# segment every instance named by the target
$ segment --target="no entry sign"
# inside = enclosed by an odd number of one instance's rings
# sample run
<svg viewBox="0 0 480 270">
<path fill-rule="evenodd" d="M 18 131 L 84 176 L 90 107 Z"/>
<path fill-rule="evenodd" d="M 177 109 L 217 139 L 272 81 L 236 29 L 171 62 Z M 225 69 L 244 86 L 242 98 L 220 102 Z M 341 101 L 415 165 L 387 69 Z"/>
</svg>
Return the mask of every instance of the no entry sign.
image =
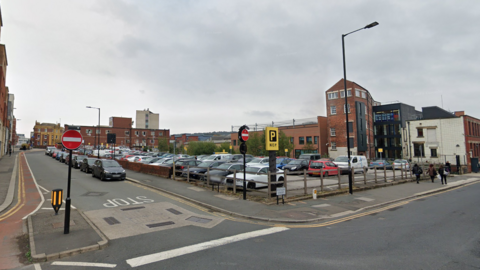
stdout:
<svg viewBox="0 0 480 270">
<path fill-rule="evenodd" d="M 243 131 L 242 129 L 241 136 L 241 137 L 245 143 L 249 138 L 249 134 L 248 130 L 244 129 Z"/>
<path fill-rule="evenodd" d="M 78 131 L 74 130 L 67 130 L 62 136 L 62 143 L 64 147 L 70 150 L 73 150 L 77 148 L 81 145 L 83 139 L 81 134 Z"/>
</svg>

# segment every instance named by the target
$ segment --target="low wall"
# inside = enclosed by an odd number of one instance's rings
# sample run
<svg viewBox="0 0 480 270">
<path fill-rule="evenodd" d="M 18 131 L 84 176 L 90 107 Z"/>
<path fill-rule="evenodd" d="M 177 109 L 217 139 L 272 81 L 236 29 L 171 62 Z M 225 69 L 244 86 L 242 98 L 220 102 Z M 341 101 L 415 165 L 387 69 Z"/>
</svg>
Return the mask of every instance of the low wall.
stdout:
<svg viewBox="0 0 480 270">
<path fill-rule="evenodd" d="M 150 165 L 144 164 L 143 163 L 131 162 L 124 160 L 117 160 L 118 163 L 125 169 L 131 170 L 137 172 L 163 177 L 167 178 L 171 178 L 170 177 L 172 173 L 171 168 L 167 167 Z"/>
</svg>

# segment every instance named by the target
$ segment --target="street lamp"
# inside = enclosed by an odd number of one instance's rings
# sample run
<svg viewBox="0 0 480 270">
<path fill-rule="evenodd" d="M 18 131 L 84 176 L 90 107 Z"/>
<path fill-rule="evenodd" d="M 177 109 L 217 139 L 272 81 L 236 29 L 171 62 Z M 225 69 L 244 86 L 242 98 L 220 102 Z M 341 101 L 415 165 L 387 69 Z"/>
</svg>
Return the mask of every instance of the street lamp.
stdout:
<svg viewBox="0 0 480 270">
<path fill-rule="evenodd" d="M 85 108 L 98 109 L 99 114 L 98 121 L 98 131 L 100 128 L 100 108 L 93 107 L 89 106 L 88 106 Z M 100 159 L 99 150 L 101 149 L 99 148 L 100 142 L 100 135 L 101 135 L 99 132 L 98 137 L 98 143 L 96 147 L 97 147 L 98 151 L 97 154 L 98 152 L 98 159 Z M 97 134 L 97 131 L 96 132 Z"/>
<path fill-rule="evenodd" d="M 364 27 L 351 32 L 346 34 L 342 34 L 342 40 L 343 60 L 344 82 L 345 110 L 346 120 L 346 124 L 347 146 L 348 163 L 349 185 L 349 193 L 353 195 L 353 185 L 351 169 L 350 143 L 349 136 L 349 121 L 348 117 L 349 109 L 348 111 L 347 88 L 346 68 L 345 55 L 345 51 L 344 38 L 348 35 L 361 30 L 371 28 L 376 26 L 380 23 L 376 22 L 374 22 Z M 352 97 L 353 95 L 354 94 L 352 90 Z"/>
</svg>

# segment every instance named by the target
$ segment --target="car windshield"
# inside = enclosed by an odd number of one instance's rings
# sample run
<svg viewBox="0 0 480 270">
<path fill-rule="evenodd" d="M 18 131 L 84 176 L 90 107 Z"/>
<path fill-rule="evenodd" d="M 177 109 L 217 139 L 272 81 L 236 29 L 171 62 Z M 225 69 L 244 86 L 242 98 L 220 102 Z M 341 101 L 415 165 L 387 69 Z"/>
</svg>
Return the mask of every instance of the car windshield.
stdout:
<svg viewBox="0 0 480 270">
<path fill-rule="evenodd" d="M 224 170 L 229 169 L 230 166 L 232 166 L 232 164 L 225 163 L 223 164 L 222 164 L 216 168 L 219 169 L 226 169 Z"/>
<path fill-rule="evenodd" d="M 312 162 L 310 165 L 311 168 L 321 168 L 323 167 L 323 163 L 319 162 Z"/>
<path fill-rule="evenodd" d="M 289 163 L 287 164 L 292 165 L 298 165 L 302 163 L 304 161 L 302 160 L 294 160 Z"/>
<path fill-rule="evenodd" d="M 246 170 L 247 173 L 257 173 L 260 169 L 256 167 L 247 167 Z"/>
<path fill-rule="evenodd" d="M 253 159 L 248 163 L 261 163 L 262 159 L 258 158 L 255 158 Z"/>
<path fill-rule="evenodd" d="M 338 157 L 334 160 L 337 162 L 348 162 L 348 157 Z"/>
<path fill-rule="evenodd" d="M 276 164 L 286 163 L 287 160 L 283 159 L 277 159 L 276 162 Z"/>
<path fill-rule="evenodd" d="M 198 167 L 205 168 L 209 167 L 214 162 L 212 161 L 205 161 L 201 163 L 198 165 Z"/>
<path fill-rule="evenodd" d="M 95 164 L 93 163 L 97 160 L 95 159 L 87 159 L 87 163 L 90 165 Z"/>
<path fill-rule="evenodd" d="M 77 160 L 84 160 L 82 159 L 86 158 L 88 157 L 83 155 L 81 156 L 77 156 Z"/>
<path fill-rule="evenodd" d="M 103 166 L 106 167 L 121 167 L 119 163 L 113 160 L 103 160 Z"/>
<path fill-rule="evenodd" d="M 394 160 L 394 163 L 403 163 L 406 161 L 400 160 L 396 159 L 398 160 Z"/>
<path fill-rule="evenodd" d="M 165 162 L 163 163 L 166 164 L 173 164 L 173 159 L 171 159 Z"/>
<path fill-rule="evenodd" d="M 215 156 L 209 156 L 205 158 L 202 160 L 208 161 L 209 160 L 213 160 L 217 157 Z"/>
</svg>

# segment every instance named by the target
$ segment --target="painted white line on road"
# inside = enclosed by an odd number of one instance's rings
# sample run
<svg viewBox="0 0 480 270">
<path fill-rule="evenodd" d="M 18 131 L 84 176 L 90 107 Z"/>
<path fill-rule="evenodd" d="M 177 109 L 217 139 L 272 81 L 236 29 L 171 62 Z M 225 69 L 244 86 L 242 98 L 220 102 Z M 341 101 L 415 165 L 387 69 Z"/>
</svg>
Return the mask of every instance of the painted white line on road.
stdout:
<svg viewBox="0 0 480 270">
<path fill-rule="evenodd" d="M 28 160 L 25 154 L 24 153 L 24 157 L 28 168 L 32 177 L 33 182 L 34 182 L 38 192 L 41 198 L 41 202 L 38 205 L 36 209 L 29 214 L 23 217 L 22 220 L 24 220 L 30 215 L 32 215 L 38 211 L 41 207 L 45 201 L 45 199 L 41 191 L 40 190 L 39 186 L 31 169 L 29 165 Z"/>
<path fill-rule="evenodd" d="M 250 232 L 228 237 L 197 244 L 175 249 L 171 250 L 143 256 L 127 260 L 126 262 L 132 267 L 136 267 L 152 263 L 161 261 L 180 256 L 216 247 L 240 241 L 260 236 L 262 236 L 289 230 L 289 228 L 281 227 L 274 227 L 266 229 Z"/>
<path fill-rule="evenodd" d="M 73 266 L 92 267 L 96 267 L 111 268 L 115 268 L 116 266 L 116 264 L 97 263 L 78 262 L 65 262 L 58 261 L 54 262 L 50 265 L 65 266 Z"/>
<path fill-rule="evenodd" d="M 35 270 L 42 270 L 40 265 L 37 263 L 35 264 L 34 265 Z"/>
</svg>

